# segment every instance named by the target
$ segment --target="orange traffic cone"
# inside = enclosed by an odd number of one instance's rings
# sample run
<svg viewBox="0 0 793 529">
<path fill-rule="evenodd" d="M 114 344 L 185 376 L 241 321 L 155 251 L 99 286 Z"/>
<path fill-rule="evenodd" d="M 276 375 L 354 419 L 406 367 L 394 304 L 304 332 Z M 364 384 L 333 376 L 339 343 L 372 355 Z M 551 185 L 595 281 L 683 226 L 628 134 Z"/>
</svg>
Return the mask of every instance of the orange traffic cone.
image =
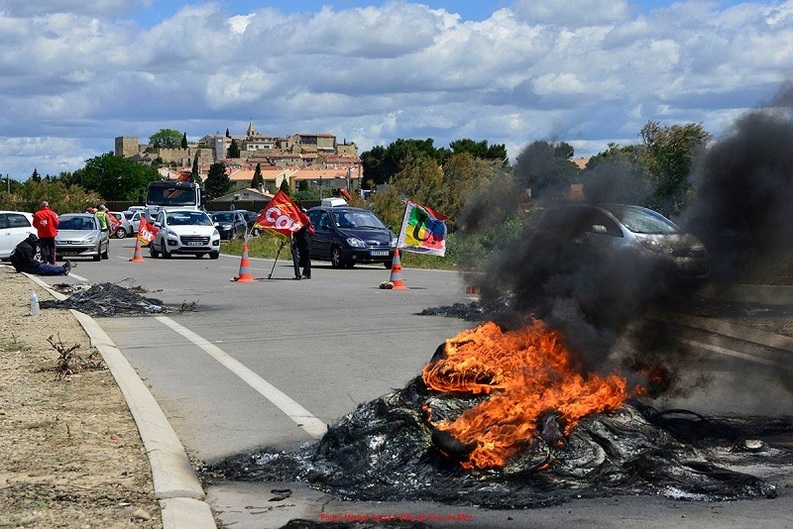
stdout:
<svg viewBox="0 0 793 529">
<path fill-rule="evenodd" d="M 250 266 L 248 253 L 247 242 L 246 241 L 243 245 L 241 260 L 240 264 L 239 275 L 232 279 L 235 281 L 240 282 L 257 282 L 252 276 L 250 270 Z"/>
<path fill-rule="evenodd" d="M 402 290 L 406 290 L 408 289 L 402 279 L 402 270 L 400 257 L 398 248 L 395 248 L 392 262 L 392 266 L 390 278 L 390 283 L 393 284 L 393 289 Z"/>
<path fill-rule="evenodd" d="M 144 262 L 144 260 L 142 254 L 142 249 L 140 239 L 136 238 L 135 237 L 136 242 L 133 259 L 132 257 L 131 261 L 134 262 Z"/>
</svg>

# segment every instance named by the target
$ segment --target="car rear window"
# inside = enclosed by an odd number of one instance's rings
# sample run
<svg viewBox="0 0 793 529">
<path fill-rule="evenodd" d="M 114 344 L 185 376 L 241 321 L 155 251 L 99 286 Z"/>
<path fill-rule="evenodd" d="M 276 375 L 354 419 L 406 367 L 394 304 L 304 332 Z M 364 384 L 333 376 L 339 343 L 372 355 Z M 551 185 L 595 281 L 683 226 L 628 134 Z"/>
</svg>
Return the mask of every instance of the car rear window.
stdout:
<svg viewBox="0 0 793 529">
<path fill-rule="evenodd" d="M 24 228 L 31 227 L 31 224 L 27 217 L 24 215 L 16 213 L 7 213 L 0 217 L 0 227 L 5 228 Z M 3 221 L 3 216 L 5 218 Z"/>
</svg>

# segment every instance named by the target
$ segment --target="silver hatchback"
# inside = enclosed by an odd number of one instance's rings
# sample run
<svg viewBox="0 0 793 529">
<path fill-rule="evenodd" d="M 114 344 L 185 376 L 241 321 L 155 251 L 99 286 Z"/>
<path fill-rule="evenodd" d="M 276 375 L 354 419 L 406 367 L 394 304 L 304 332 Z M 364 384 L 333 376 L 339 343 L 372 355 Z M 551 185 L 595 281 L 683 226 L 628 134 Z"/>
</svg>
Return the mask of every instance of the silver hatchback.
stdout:
<svg viewBox="0 0 793 529">
<path fill-rule="evenodd" d="M 673 222 L 657 212 L 640 206 L 619 204 L 570 204 L 548 209 L 540 219 L 539 228 L 550 229 L 558 235 L 571 238 L 572 242 L 580 249 L 579 256 L 581 261 L 588 261 L 621 255 L 627 257 L 634 256 L 646 262 L 653 262 L 659 271 L 668 270 L 672 276 L 681 279 L 699 280 L 706 279 L 710 272 L 710 260 L 704 244 L 693 235 L 684 231 Z"/>
<path fill-rule="evenodd" d="M 96 261 L 109 258 L 109 231 L 101 231 L 99 222 L 95 215 L 88 213 L 75 213 L 73 214 L 64 214 L 59 217 L 58 233 L 55 239 L 56 254 L 59 258 L 72 257 L 91 257 Z"/>
</svg>

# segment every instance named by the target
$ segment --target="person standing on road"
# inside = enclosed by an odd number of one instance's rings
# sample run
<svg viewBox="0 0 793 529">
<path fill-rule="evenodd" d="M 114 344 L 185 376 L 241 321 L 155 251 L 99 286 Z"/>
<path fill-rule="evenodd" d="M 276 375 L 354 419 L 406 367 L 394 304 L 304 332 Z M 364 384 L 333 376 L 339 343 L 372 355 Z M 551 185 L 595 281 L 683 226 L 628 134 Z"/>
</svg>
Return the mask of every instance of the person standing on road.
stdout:
<svg viewBox="0 0 793 529">
<path fill-rule="evenodd" d="M 39 261 L 35 258 L 39 240 L 35 234 L 30 234 L 27 238 L 18 244 L 10 255 L 10 261 L 17 272 L 26 272 L 31 274 L 48 276 L 55 275 L 69 275 L 72 266 L 68 259 L 63 266 L 53 265 Z"/>
<path fill-rule="evenodd" d="M 51 265 L 55 265 L 56 259 L 55 238 L 58 232 L 59 219 L 57 214 L 50 208 L 47 201 L 43 201 L 38 210 L 34 213 L 33 222 L 37 230 L 42 261 Z"/>
<path fill-rule="evenodd" d="M 106 232 L 109 230 L 109 220 L 106 207 L 103 205 L 99 205 L 97 210 L 95 214 L 99 221 L 101 231 Z"/>
<path fill-rule="evenodd" d="M 310 223 L 304 226 L 298 231 L 292 234 L 291 241 L 291 249 L 296 281 L 301 279 L 300 269 L 302 266 L 302 278 L 311 279 L 311 263 L 310 258 L 311 238 L 313 227 Z"/>
</svg>

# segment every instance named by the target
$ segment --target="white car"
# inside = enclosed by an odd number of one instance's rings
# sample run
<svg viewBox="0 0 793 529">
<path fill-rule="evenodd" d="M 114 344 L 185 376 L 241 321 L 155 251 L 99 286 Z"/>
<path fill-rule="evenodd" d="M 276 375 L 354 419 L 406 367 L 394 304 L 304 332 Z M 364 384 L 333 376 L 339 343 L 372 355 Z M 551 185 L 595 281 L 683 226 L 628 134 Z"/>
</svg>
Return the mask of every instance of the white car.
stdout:
<svg viewBox="0 0 793 529">
<path fill-rule="evenodd" d="M 150 246 L 150 254 L 153 258 L 161 255 L 166 258 L 170 258 L 172 254 L 190 254 L 200 258 L 207 254 L 213 259 L 217 259 L 219 255 L 220 243 L 220 235 L 209 215 L 205 212 L 189 209 L 164 209 L 159 211 L 154 224 L 158 231 Z"/>
<path fill-rule="evenodd" d="M 8 259 L 16 246 L 30 234 L 37 234 L 37 230 L 33 225 L 33 217 L 32 213 L 11 211 L 0 211 L 0 259 Z"/>
</svg>

